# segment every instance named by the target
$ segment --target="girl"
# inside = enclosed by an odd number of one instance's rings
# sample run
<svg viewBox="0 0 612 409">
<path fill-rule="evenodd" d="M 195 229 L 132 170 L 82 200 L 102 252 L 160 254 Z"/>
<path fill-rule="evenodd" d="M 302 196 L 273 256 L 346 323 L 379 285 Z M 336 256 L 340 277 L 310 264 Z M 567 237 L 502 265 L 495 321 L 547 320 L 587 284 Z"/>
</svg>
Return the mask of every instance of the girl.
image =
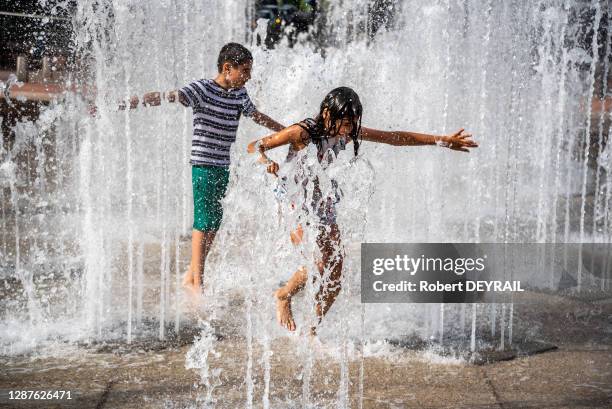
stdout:
<svg viewBox="0 0 612 409">
<path fill-rule="evenodd" d="M 469 152 L 468 148 L 474 148 L 478 146 L 463 129 L 449 136 L 440 136 L 400 131 L 382 131 L 361 126 L 362 108 L 358 95 L 349 87 L 340 87 L 331 91 L 322 102 L 319 114 L 314 118 L 308 118 L 279 132 L 248 144 L 248 153 L 260 152 L 260 162 L 267 164 L 267 171 L 276 176 L 280 166 L 265 155 L 265 151 L 289 144 L 289 149 L 286 162 L 294 160 L 298 152 L 312 143 L 316 146 L 318 159 L 323 169 L 351 142 L 356 157 L 362 140 L 399 146 L 437 145 L 463 152 Z M 344 256 L 340 239 L 340 233 L 336 220 L 336 211 L 335 204 L 340 200 L 341 194 L 334 180 L 331 180 L 331 192 L 322 193 L 318 177 L 307 177 L 301 183 L 307 187 L 310 178 L 313 187 L 309 202 L 301 208 L 306 212 L 312 211 L 319 221 L 318 226 L 319 233 L 316 241 L 322 255 L 322 259 L 316 262 L 322 278 L 315 300 L 318 324 L 334 302 L 341 289 L 341 275 Z M 291 331 L 296 329 L 291 309 L 291 297 L 304 288 L 308 275 L 306 269 L 302 267 L 296 271 L 285 285 L 274 292 L 277 306 L 277 318 L 280 325 Z M 292 242 L 297 245 L 302 239 L 303 232 L 301 223 L 291 235 Z M 310 332 L 314 335 L 316 327 L 312 327 Z M 296 176 L 296 182 L 300 182 Z"/>
</svg>

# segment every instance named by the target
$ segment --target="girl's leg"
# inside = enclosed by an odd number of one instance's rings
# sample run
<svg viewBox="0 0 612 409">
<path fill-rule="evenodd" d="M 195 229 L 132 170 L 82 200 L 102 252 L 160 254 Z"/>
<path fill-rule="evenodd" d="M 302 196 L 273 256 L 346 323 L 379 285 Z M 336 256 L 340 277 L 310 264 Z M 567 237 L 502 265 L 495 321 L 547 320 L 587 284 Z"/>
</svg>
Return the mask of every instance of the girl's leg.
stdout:
<svg viewBox="0 0 612 409">
<path fill-rule="evenodd" d="M 276 301 L 277 319 L 280 325 L 293 332 L 296 328 L 295 322 L 293 319 L 291 307 L 291 297 L 301 290 L 306 283 L 308 275 L 306 268 L 303 267 L 296 271 L 284 286 L 276 290 L 274 294 Z"/>
<path fill-rule="evenodd" d="M 290 232 L 290 237 L 293 244 L 297 246 L 298 245 L 302 242 L 303 236 L 303 229 L 301 224 L 298 224 L 297 228 L 294 230 Z"/>
<path fill-rule="evenodd" d="M 343 256 L 340 239 L 339 229 L 337 224 L 331 224 L 328 229 L 322 229 L 317 239 L 317 243 L 322 253 L 323 258 L 317 264 L 321 276 L 324 281 L 321 286 L 316 296 L 316 312 L 319 322 L 329 309 L 334 302 L 341 289 L 341 277 L 343 261 Z M 274 295 L 276 299 L 277 315 L 277 319 L 280 325 L 291 331 L 296 329 L 291 310 L 291 297 L 304 288 L 308 275 L 306 268 L 302 267 L 294 273 L 286 285 L 275 291 Z M 315 327 L 312 327 L 311 333 L 315 333 Z M 326 278 L 324 275 L 327 270 L 329 274 Z"/>
<path fill-rule="evenodd" d="M 296 327 L 292 314 L 291 305 L 291 297 L 303 288 L 307 279 L 307 272 L 304 266 L 296 271 L 285 285 L 274 292 L 274 297 L 276 298 L 277 320 L 281 326 L 291 331 L 295 331 Z M 297 228 L 290 233 L 290 237 L 293 244 L 297 246 L 302 242 L 303 236 L 303 230 L 301 224 L 298 224 Z"/>
<path fill-rule="evenodd" d="M 334 223 L 326 228 L 322 228 L 317 240 L 320 249 L 323 257 L 319 265 L 319 271 L 323 280 L 316 296 L 316 312 L 319 323 L 334 303 L 341 289 L 342 271 L 344 255 L 341 244 L 339 226 Z M 312 327 L 310 332 L 314 335 L 316 331 L 316 327 Z"/>
</svg>

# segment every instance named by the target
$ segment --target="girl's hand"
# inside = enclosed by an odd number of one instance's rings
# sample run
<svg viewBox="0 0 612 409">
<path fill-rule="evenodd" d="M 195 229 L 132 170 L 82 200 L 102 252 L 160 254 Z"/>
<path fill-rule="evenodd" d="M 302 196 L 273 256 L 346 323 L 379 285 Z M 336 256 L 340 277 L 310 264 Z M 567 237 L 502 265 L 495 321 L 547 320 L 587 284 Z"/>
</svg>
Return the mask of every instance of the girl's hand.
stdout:
<svg viewBox="0 0 612 409">
<path fill-rule="evenodd" d="M 464 133 L 464 129 L 462 128 L 457 132 L 449 136 L 446 136 L 440 139 L 440 146 L 448 147 L 450 149 L 469 153 L 469 148 L 475 148 L 479 145 L 470 139 L 472 135 L 468 133 Z"/>
<path fill-rule="evenodd" d="M 279 169 L 279 164 L 271 160 L 270 160 L 268 161 L 267 172 L 272 174 L 277 177 L 278 177 L 277 173 Z"/>
<path fill-rule="evenodd" d="M 278 177 L 277 173 L 279 169 L 279 165 L 275 162 L 267 157 L 261 150 L 261 155 L 257 161 L 261 163 L 267 165 L 266 171 Z M 260 146 L 261 140 L 252 142 L 248 145 L 247 150 L 248 153 L 253 153 L 259 150 Z"/>
</svg>

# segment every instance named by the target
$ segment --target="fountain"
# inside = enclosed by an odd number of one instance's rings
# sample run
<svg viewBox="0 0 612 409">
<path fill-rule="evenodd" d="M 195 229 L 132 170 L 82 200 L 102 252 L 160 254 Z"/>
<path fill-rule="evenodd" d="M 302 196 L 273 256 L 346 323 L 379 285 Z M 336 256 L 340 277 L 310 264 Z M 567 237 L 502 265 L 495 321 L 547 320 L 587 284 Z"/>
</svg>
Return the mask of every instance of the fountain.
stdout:
<svg viewBox="0 0 612 409">
<path fill-rule="evenodd" d="M 199 369 L 209 394 L 202 400 L 213 403 L 216 373 L 205 358 L 212 353 L 217 333 L 244 337 L 247 356 L 245 380 L 247 408 L 260 402 L 270 408 L 271 345 L 286 335 L 274 323 L 273 289 L 301 264 L 313 266 L 314 233 L 310 231 L 300 254 L 287 241 L 295 215 L 273 197 L 274 182 L 245 152 L 247 143 L 267 132 L 245 119 L 233 148 L 230 186 L 224 203 L 226 216 L 205 272 L 207 306 L 201 313 L 202 323 L 188 313 L 179 281 L 188 264 L 192 206 L 188 164 L 191 112 L 176 104 L 119 111 L 117 101 L 152 90 L 173 90 L 195 79 L 215 75 L 217 51 L 228 41 L 251 42 L 254 58 L 253 79 L 246 87 L 260 110 L 288 125 L 315 114 L 324 95 L 339 84 L 353 87 L 363 99 L 365 126 L 447 134 L 464 126 L 481 145 L 470 156 L 432 147 L 401 148 L 363 143 L 359 159 L 351 161 L 352 151 L 343 153 L 335 169 L 347 194 L 339 222 L 347 252 L 343 293 L 320 328 L 320 337 L 336 348 L 328 354 L 339 363 L 337 406 L 349 407 L 349 365 L 383 339 L 399 345 L 412 335 L 429 346 L 450 345 L 472 353 L 485 348 L 507 349 L 518 337 L 516 307 L 512 304 L 427 304 L 363 305 L 359 303 L 359 242 L 610 243 L 612 185 L 608 123 L 590 112 L 596 88 L 607 92 L 611 43 L 593 34 L 610 22 L 605 3 L 544 0 L 530 3 L 438 0 L 434 3 L 387 1 L 393 20 L 378 24 L 367 0 L 332 2 L 325 11 L 326 25 L 317 27 L 319 41 L 279 42 L 272 51 L 256 44 L 243 17 L 254 4 L 216 0 L 115 1 L 79 1 L 73 21 L 75 50 L 84 68 L 69 80 L 78 89 L 95 89 L 96 116 L 87 115 L 87 98 L 76 92 L 41 109 L 39 120 L 19 122 L 11 130 L 14 142 L 2 144 L 0 170 L 1 200 L 0 274 L 3 281 L 0 342 L 6 355 L 25 353 L 55 343 L 138 345 L 171 342 L 203 325 L 205 329 L 189 355 L 189 366 Z M 314 364 L 313 345 L 297 336 L 303 407 L 317 403 L 309 388 Z M 296 316 L 304 329 L 312 319 L 313 284 L 308 284 L 305 296 L 295 300 Z M 578 268 L 575 289 L 610 291 L 609 284 Z M 562 277 L 552 272 L 545 278 L 550 289 L 556 289 Z M 264 370 L 264 386 L 254 384 L 254 371 Z M 284 152 L 273 152 L 283 171 Z M 256 30 L 265 36 L 262 21 Z"/>
</svg>

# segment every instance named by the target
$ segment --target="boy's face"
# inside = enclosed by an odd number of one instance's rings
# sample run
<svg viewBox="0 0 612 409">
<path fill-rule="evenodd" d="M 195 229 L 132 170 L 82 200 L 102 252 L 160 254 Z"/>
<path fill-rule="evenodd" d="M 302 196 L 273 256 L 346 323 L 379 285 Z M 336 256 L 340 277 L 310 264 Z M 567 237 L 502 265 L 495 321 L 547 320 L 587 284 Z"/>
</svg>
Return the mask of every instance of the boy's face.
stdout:
<svg viewBox="0 0 612 409">
<path fill-rule="evenodd" d="M 246 62 L 248 63 L 241 64 L 237 66 L 233 66 L 229 63 L 223 63 L 223 72 L 226 80 L 230 87 L 235 88 L 241 88 L 250 80 L 251 76 L 252 62 Z"/>
</svg>

